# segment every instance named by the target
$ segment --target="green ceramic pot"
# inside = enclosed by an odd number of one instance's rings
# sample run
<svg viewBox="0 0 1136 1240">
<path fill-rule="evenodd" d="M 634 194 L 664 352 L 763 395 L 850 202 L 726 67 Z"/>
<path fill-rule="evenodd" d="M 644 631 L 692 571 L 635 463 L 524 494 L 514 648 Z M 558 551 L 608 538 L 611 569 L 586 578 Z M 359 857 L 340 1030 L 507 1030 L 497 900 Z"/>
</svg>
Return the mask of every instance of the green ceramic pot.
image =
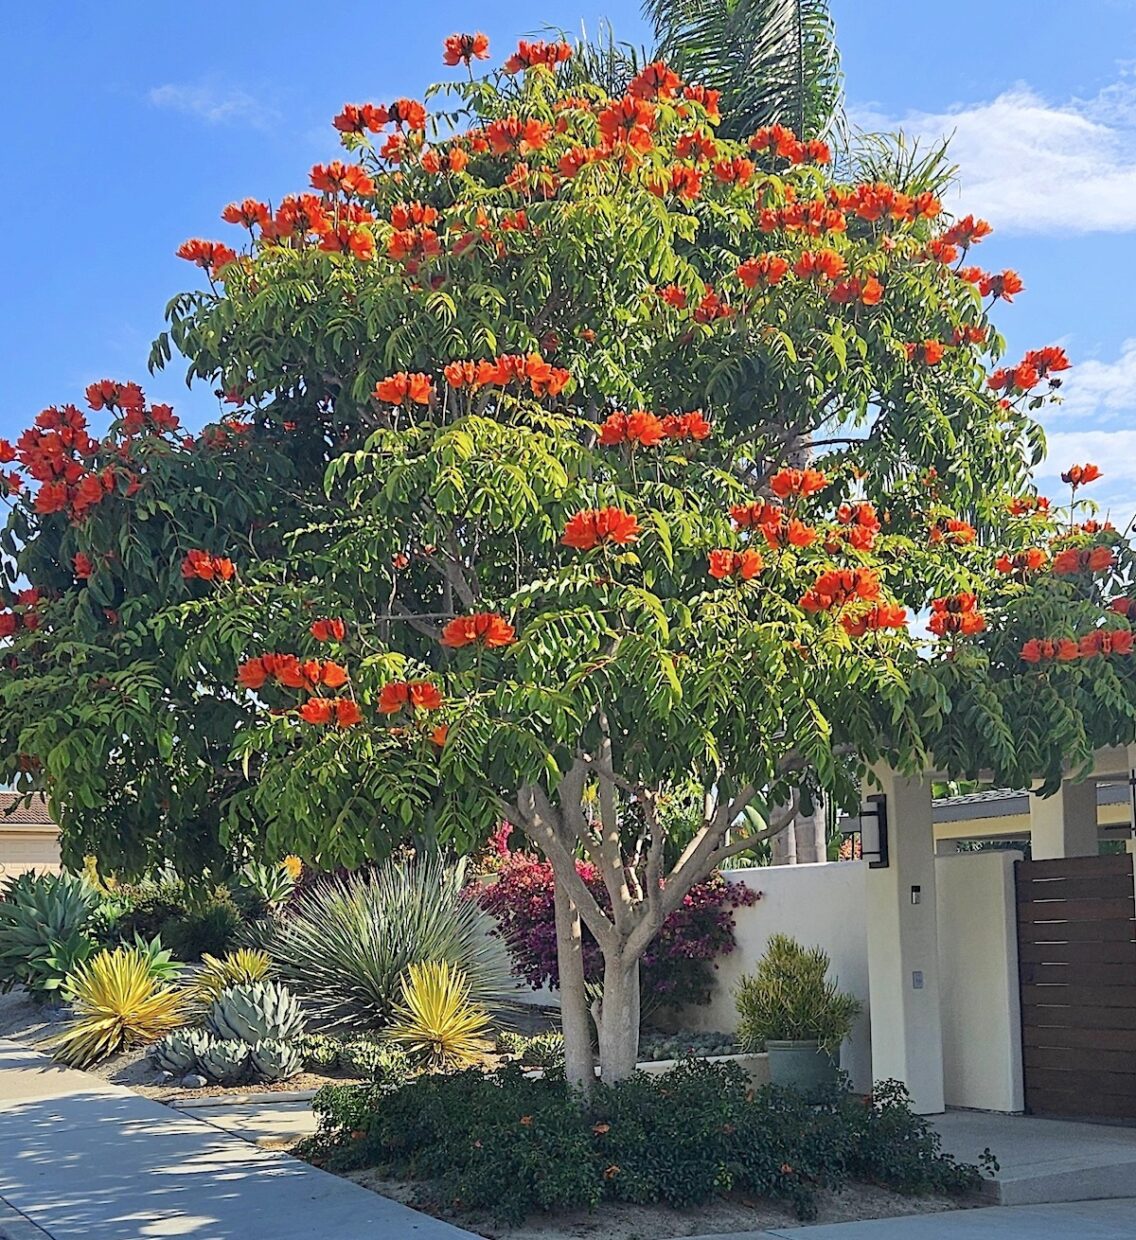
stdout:
<svg viewBox="0 0 1136 1240">
<path fill-rule="evenodd" d="M 837 1080 L 837 1065 L 832 1055 L 820 1047 L 817 1041 L 795 1041 L 767 1040 L 765 1044 L 768 1058 L 770 1080 L 773 1085 L 792 1088 L 808 1096 L 815 1096 L 832 1087 Z"/>
</svg>

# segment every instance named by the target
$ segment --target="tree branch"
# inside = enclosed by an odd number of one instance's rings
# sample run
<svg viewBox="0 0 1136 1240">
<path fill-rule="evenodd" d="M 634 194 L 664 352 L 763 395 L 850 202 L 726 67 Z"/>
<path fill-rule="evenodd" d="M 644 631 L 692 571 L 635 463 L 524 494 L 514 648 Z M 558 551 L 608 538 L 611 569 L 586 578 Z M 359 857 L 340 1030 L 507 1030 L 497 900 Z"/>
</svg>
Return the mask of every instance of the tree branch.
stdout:
<svg viewBox="0 0 1136 1240">
<path fill-rule="evenodd" d="M 553 868 L 555 881 L 561 884 L 583 919 L 604 950 L 615 950 L 618 943 L 615 927 L 599 905 L 577 871 L 575 854 L 561 837 L 559 817 L 541 788 L 534 784 L 526 784 L 519 789 L 516 803 L 503 803 L 505 816 L 543 850 Z"/>
<path fill-rule="evenodd" d="M 800 791 L 794 788 L 789 804 L 770 817 L 768 824 L 763 830 L 748 835 L 740 839 L 719 845 L 707 858 L 707 863 L 711 870 L 727 859 L 751 849 L 757 844 L 778 834 L 786 828 L 800 812 Z"/>
<path fill-rule="evenodd" d="M 391 606 L 397 618 L 404 619 L 416 631 L 437 641 L 441 638 L 442 630 L 436 626 L 429 624 L 407 608 L 396 599 L 392 601 Z"/>
</svg>

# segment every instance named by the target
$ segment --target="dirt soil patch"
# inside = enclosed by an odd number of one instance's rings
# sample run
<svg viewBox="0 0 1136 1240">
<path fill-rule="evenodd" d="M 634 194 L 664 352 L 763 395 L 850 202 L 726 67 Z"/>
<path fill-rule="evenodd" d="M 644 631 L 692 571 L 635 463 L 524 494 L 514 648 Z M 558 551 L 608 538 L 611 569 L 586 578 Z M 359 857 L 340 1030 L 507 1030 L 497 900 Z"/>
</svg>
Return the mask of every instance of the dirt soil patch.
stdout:
<svg viewBox="0 0 1136 1240">
<path fill-rule="evenodd" d="M 372 1170 L 351 1172 L 344 1177 L 382 1195 L 440 1217 L 490 1240 L 669 1240 L 673 1238 L 845 1222 L 949 1211 L 987 1204 L 977 1199 L 963 1199 L 936 1195 L 907 1196 L 871 1185 L 855 1184 L 838 1193 L 823 1192 L 819 1195 L 817 1219 L 803 1224 L 788 1205 L 738 1195 L 721 1198 L 684 1212 L 663 1205 L 641 1206 L 619 1203 L 602 1203 L 593 1213 L 582 1212 L 551 1217 L 532 1215 L 520 1226 L 497 1225 L 485 1216 L 442 1211 L 432 1199 L 429 1184 L 385 1178 Z"/>
</svg>

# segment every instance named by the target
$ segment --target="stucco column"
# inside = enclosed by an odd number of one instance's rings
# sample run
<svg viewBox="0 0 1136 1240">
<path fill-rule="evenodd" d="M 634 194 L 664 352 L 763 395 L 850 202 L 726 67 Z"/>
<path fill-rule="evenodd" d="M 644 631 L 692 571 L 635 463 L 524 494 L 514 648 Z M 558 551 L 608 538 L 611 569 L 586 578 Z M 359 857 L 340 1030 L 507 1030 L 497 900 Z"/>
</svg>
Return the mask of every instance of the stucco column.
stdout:
<svg viewBox="0 0 1136 1240">
<path fill-rule="evenodd" d="M 889 867 L 867 871 L 867 932 L 871 1013 L 873 1080 L 898 1079 L 906 1084 L 917 1112 L 930 1115 L 944 1110 L 943 1053 L 940 1003 L 934 845 L 930 778 L 907 778 L 883 767 L 876 771 L 882 793 L 887 797 Z"/>
<path fill-rule="evenodd" d="M 797 848 L 796 825 L 795 819 L 789 823 L 784 830 L 771 838 L 771 865 L 795 865 L 797 861 Z"/>
<path fill-rule="evenodd" d="M 1099 850 L 1097 815 L 1097 785 L 1091 778 L 1081 782 L 1063 781 L 1059 791 L 1048 797 L 1030 796 L 1031 840 L 1031 858 L 1035 860 L 1097 855 Z"/>
<path fill-rule="evenodd" d="M 797 864 L 826 862 L 827 858 L 826 851 L 826 810 L 823 802 L 818 796 L 811 814 L 798 816 L 794 823 Z"/>
</svg>

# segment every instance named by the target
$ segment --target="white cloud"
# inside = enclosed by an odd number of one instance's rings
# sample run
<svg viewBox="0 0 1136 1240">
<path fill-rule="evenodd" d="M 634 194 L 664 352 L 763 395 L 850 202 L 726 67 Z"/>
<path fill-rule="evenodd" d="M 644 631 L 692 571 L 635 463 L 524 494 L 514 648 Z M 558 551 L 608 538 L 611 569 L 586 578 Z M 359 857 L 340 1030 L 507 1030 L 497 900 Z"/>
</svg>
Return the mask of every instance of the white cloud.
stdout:
<svg viewBox="0 0 1136 1240">
<path fill-rule="evenodd" d="M 1052 103 L 1027 85 L 1018 85 L 990 101 L 955 106 L 942 113 L 913 112 L 897 118 L 866 110 L 853 117 L 864 128 L 878 131 L 900 128 L 909 135 L 933 142 L 952 135 L 949 158 L 959 165 L 960 186 L 958 208 L 988 217 L 1000 231 L 1035 232 L 1122 232 L 1136 230 L 1136 80 L 1127 75 L 1092 99 Z"/>
<path fill-rule="evenodd" d="M 1114 361 L 1089 360 L 1077 362 L 1065 378 L 1064 397 L 1061 405 L 1052 410 L 1049 420 L 1064 425 L 1074 418 L 1079 423 L 1089 419 L 1099 425 L 1119 418 L 1136 419 L 1136 338 L 1130 338 L 1123 343 L 1120 354 Z"/>
<path fill-rule="evenodd" d="M 198 117 L 212 124 L 240 122 L 258 127 L 266 126 L 275 115 L 274 111 L 242 89 L 221 87 L 215 84 L 201 83 L 197 84 L 167 84 L 151 89 L 147 96 L 153 105 Z"/>
<path fill-rule="evenodd" d="M 1111 431 L 1094 430 L 1046 433 L 1048 457 L 1036 470 L 1039 477 L 1052 478 L 1057 477 L 1072 464 L 1091 462 L 1098 464 L 1102 470 L 1103 478 L 1109 483 L 1136 483 L 1136 429 Z"/>
<path fill-rule="evenodd" d="M 1136 418 L 1136 337 L 1124 342 L 1116 359 L 1108 361 L 1092 359 L 1078 363 L 1063 377 L 1065 398 L 1061 405 L 1048 408 L 1043 415 L 1047 433 L 1047 458 L 1036 469 L 1039 478 L 1054 479 L 1072 464 L 1091 462 L 1101 467 L 1104 477 L 1085 495 L 1124 523 L 1136 508 L 1136 430 L 1131 427 Z"/>
</svg>

